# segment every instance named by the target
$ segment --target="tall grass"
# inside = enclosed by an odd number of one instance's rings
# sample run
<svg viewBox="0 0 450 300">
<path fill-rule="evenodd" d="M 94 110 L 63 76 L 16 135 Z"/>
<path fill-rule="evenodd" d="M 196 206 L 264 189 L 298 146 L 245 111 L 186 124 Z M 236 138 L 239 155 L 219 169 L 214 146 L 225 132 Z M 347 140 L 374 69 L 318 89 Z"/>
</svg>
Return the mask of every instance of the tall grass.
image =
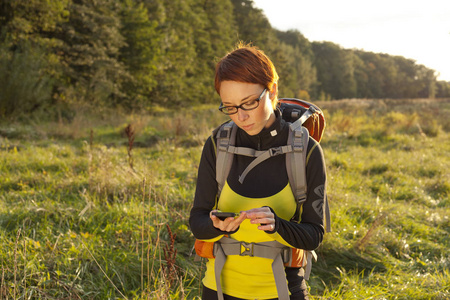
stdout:
<svg viewBox="0 0 450 300">
<path fill-rule="evenodd" d="M 194 194 L 197 167 L 203 143 L 213 128 L 224 120 L 215 107 L 201 106 L 186 112 L 163 111 L 150 115 L 130 115 L 113 112 L 91 114 L 83 110 L 69 121 L 47 122 L 35 120 L 12 124 L 0 123 L 0 299 L 194 299 L 199 297 L 203 264 L 194 262 L 191 252 L 194 241 L 187 222 Z M 446 299 L 450 297 L 449 255 L 450 157 L 449 121 L 450 101 L 410 100 L 346 100 L 318 103 L 324 110 L 328 124 L 322 142 L 327 163 L 329 199 L 331 203 L 332 229 L 319 249 L 319 261 L 315 263 L 309 283 L 312 299 Z"/>
</svg>

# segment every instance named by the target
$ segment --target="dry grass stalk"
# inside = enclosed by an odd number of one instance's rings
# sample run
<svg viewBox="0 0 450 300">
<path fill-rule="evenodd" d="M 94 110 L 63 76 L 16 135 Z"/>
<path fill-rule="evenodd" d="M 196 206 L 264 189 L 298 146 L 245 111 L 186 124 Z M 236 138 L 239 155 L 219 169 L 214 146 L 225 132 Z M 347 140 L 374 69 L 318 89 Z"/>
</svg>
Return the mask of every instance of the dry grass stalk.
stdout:
<svg viewBox="0 0 450 300">
<path fill-rule="evenodd" d="M 91 151 L 92 151 L 93 145 L 94 134 L 93 129 L 90 129 L 89 145 Z"/>
<path fill-rule="evenodd" d="M 168 286 L 171 287 L 173 283 L 177 276 L 176 275 L 176 271 L 175 267 L 177 251 L 175 248 L 175 242 L 176 234 L 173 234 L 168 224 L 166 224 L 166 227 L 168 231 L 170 239 L 170 242 L 164 248 L 164 256 L 166 263 L 166 275 Z"/>
<path fill-rule="evenodd" d="M 151 235 L 150 226 L 148 229 L 148 234 L 149 240 L 147 250 L 147 286 L 149 291 L 150 289 L 151 284 L 150 267 L 150 263 L 149 265 L 150 258 L 150 254 L 152 242 Z M 153 207 L 152 206 L 151 199 L 152 186 L 150 185 L 148 190 L 149 204 L 149 208 Z M 150 223 L 148 224 L 151 224 L 151 218 L 152 214 L 148 214 L 150 215 L 150 220 L 149 218 Z M 150 294 L 148 294 L 148 299 L 150 299 Z"/>
<path fill-rule="evenodd" d="M 142 207 L 143 207 L 142 211 L 142 215 L 141 234 L 141 283 L 141 289 L 143 292 L 144 288 L 144 245 L 145 221 L 145 195 L 146 197 L 145 188 L 146 180 L 144 177 L 142 185 Z"/>
<path fill-rule="evenodd" d="M 93 144 L 94 134 L 93 129 L 90 129 L 89 144 L 88 142 L 89 150 L 87 151 L 88 157 L 88 181 L 89 191 L 92 191 L 93 189 L 93 174 L 94 170 L 93 161 Z"/>
<path fill-rule="evenodd" d="M 133 161 L 132 152 L 133 147 L 135 138 L 136 131 L 135 130 L 131 124 L 129 124 L 124 130 L 126 135 L 128 139 L 128 146 L 127 150 L 128 156 L 128 161 L 131 169 L 134 171 Z"/>
<path fill-rule="evenodd" d="M 376 232 L 377 228 L 383 224 L 385 220 L 385 213 L 380 213 L 375 219 L 374 221 L 367 232 L 362 239 L 361 239 L 355 244 L 355 248 L 359 250 L 359 251 L 363 251 L 369 242 Z"/>
<path fill-rule="evenodd" d="M 24 293 L 26 296 L 26 290 L 27 284 L 26 280 L 27 272 L 27 267 L 26 263 L 27 259 L 27 253 L 26 240 L 24 237 L 23 241 L 24 255 L 24 280 L 23 278 L 24 286 Z M 25 227 L 25 221 L 24 223 L 24 229 Z"/>
<path fill-rule="evenodd" d="M 14 284 L 13 295 L 13 299 L 16 299 L 16 295 L 17 279 L 17 264 L 18 266 L 17 259 L 17 253 L 18 243 L 21 232 L 21 228 L 19 228 L 17 234 L 14 251 Z"/>
<path fill-rule="evenodd" d="M 4 286 L 5 278 L 4 280 L 5 272 L 5 268 L 3 264 L 3 259 L 2 262 L 2 276 L 0 286 L 0 299 L 6 298 L 7 294 L 7 288 L 8 287 Z"/>
</svg>

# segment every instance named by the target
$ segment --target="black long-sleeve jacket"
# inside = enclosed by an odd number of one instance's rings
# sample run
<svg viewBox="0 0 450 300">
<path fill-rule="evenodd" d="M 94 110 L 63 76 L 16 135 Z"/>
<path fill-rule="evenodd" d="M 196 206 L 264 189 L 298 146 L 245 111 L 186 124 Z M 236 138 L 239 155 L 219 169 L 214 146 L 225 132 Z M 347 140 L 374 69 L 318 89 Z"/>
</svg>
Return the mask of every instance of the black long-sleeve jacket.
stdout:
<svg viewBox="0 0 450 300">
<path fill-rule="evenodd" d="M 307 198 L 302 207 L 300 221 L 297 223 L 275 216 L 275 229 L 272 233 L 276 232 L 289 244 L 293 247 L 308 250 L 315 250 L 322 241 L 324 232 L 323 207 L 326 195 L 326 176 L 324 159 L 322 150 L 319 144 L 310 137 L 307 149 L 306 175 L 307 179 Z M 209 216 L 210 211 L 215 207 L 217 191 L 216 172 L 216 155 L 215 151 L 216 137 L 210 137 L 205 143 L 198 171 L 198 176 L 194 202 L 189 221 L 191 230 L 197 239 L 212 239 L 226 233 L 214 227 Z M 242 185 L 238 180 L 239 176 L 254 158 L 239 155 L 235 155 L 230 173 L 227 180 L 228 184 L 233 191 L 240 195 L 250 198 L 260 198 L 275 195 L 285 188 L 288 182 L 285 159 L 285 155 L 275 156 L 261 163 L 249 172 Z M 259 134 L 251 136 L 239 128 L 236 138 L 236 146 L 253 148 L 259 150 L 266 150 L 273 147 L 286 145 L 289 131 L 288 125 L 276 111 L 276 121 L 268 128 L 263 129 Z M 275 130 L 276 135 L 272 136 Z"/>
</svg>

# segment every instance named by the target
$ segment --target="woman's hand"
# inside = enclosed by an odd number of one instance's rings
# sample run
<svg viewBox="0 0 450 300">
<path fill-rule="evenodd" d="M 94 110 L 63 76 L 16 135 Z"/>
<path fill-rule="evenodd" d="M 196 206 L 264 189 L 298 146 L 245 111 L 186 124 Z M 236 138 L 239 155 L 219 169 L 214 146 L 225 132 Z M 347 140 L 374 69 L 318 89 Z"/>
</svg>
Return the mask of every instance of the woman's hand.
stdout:
<svg viewBox="0 0 450 300">
<path fill-rule="evenodd" d="M 214 210 L 210 212 L 210 217 L 213 223 L 213 226 L 221 230 L 222 231 L 230 232 L 235 231 L 239 228 L 240 224 L 247 218 L 247 216 L 246 212 L 241 212 L 239 216 L 240 217 L 235 218 L 233 217 L 229 217 L 224 220 L 220 220 L 219 218 L 214 215 L 211 213 L 218 210 Z"/>
<path fill-rule="evenodd" d="M 250 219 L 251 224 L 261 224 L 258 227 L 259 230 L 270 231 L 274 231 L 275 229 L 275 216 L 274 214 L 269 207 L 263 207 L 259 208 L 256 208 L 249 210 L 246 211 L 247 218 Z"/>
</svg>

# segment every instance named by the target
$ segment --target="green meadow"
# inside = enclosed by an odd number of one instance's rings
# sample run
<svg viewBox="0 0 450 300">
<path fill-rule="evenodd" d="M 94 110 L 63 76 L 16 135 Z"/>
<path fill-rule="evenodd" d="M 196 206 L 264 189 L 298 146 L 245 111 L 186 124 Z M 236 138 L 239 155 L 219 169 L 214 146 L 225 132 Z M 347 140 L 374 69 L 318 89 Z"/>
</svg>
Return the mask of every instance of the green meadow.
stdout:
<svg viewBox="0 0 450 300">
<path fill-rule="evenodd" d="M 188 218 L 194 195 L 197 169 L 203 144 L 213 128 L 225 120 L 215 106 L 199 106 L 185 111 L 159 110 L 149 114 L 131 114 L 104 110 L 99 113 L 81 105 L 71 118 L 62 116 L 56 121 L 48 121 L 36 116 L 13 122 L 0 121 L 0 299 L 198 299 L 205 262 L 195 262 L 191 255 L 194 239 L 188 227 Z M 450 133 L 450 100 L 367 100 L 318 101 L 326 116 L 327 126 L 321 143 L 327 163 L 328 181 L 327 185 L 332 217 L 332 232 L 327 234 L 318 251 L 318 261 L 313 264 L 309 286 L 312 299 L 450 299 Z"/>
</svg>

